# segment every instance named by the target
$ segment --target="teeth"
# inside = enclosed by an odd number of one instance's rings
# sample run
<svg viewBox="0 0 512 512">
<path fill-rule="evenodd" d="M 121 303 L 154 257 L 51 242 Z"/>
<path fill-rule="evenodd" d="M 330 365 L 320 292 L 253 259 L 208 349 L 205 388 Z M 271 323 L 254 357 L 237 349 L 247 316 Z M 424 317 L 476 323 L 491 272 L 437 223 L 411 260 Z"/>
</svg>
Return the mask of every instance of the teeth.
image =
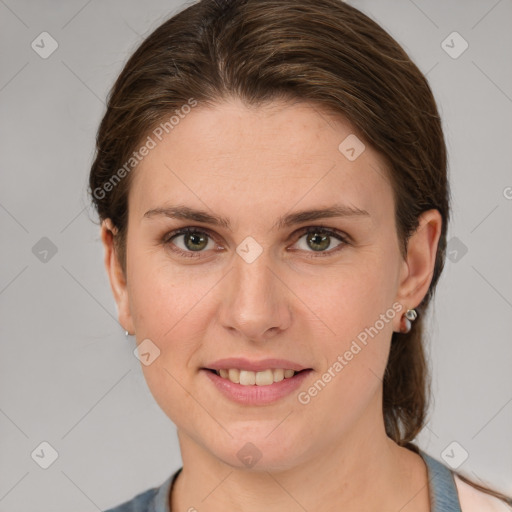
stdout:
<svg viewBox="0 0 512 512">
<path fill-rule="evenodd" d="M 243 385 L 254 385 L 256 382 L 256 374 L 255 372 L 242 370 L 240 372 L 240 384 Z"/>
<path fill-rule="evenodd" d="M 237 369 L 230 369 L 228 372 L 228 377 L 231 382 L 236 383 L 240 383 L 240 371 Z"/>
<path fill-rule="evenodd" d="M 270 385 L 276 382 L 280 382 L 284 379 L 293 377 L 296 372 L 290 369 L 269 369 L 257 372 L 235 369 L 222 369 L 215 372 L 221 377 L 229 380 L 234 383 L 238 383 L 247 386 L 255 385 L 262 386 Z"/>
<path fill-rule="evenodd" d="M 284 373 L 285 373 L 283 369 L 276 369 L 273 371 L 274 381 L 275 382 L 279 382 L 283 380 L 284 378 Z"/>
<path fill-rule="evenodd" d="M 261 386 L 269 385 L 273 383 L 274 382 L 273 373 L 271 369 L 268 369 L 268 370 L 257 372 L 255 377 L 256 385 Z"/>
</svg>

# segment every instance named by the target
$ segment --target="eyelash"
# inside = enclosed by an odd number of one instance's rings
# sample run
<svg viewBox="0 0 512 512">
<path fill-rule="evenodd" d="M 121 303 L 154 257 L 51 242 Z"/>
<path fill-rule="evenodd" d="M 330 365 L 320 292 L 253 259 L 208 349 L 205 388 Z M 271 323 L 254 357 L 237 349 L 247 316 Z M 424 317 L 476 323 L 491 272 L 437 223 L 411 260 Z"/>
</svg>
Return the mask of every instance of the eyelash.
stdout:
<svg viewBox="0 0 512 512">
<path fill-rule="evenodd" d="M 345 245 L 349 245 L 348 236 L 341 232 L 331 228 L 327 228 L 323 226 L 310 226 L 297 231 L 298 241 L 305 235 L 312 233 L 324 235 L 337 239 L 343 243 L 328 251 L 305 251 L 308 252 L 313 252 L 313 255 L 307 257 L 313 258 L 329 256 L 342 250 Z M 162 242 L 165 246 L 171 247 L 173 239 L 180 235 L 193 234 L 204 234 L 214 241 L 216 240 L 206 228 L 185 227 L 168 233 L 163 237 Z M 192 258 L 200 258 L 203 251 L 185 251 L 175 246 L 170 249 L 181 256 Z"/>
</svg>

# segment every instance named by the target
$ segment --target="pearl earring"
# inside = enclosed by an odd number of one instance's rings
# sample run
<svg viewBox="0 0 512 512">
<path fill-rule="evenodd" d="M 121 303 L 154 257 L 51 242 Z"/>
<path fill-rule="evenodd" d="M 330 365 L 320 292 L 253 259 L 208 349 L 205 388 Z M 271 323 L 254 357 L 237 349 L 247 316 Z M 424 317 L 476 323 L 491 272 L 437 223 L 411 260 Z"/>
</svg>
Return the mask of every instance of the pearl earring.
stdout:
<svg viewBox="0 0 512 512">
<path fill-rule="evenodd" d="M 410 332 L 412 326 L 411 322 L 412 322 L 416 319 L 418 315 L 416 310 L 413 308 L 407 310 L 404 316 L 405 316 L 404 322 L 405 326 L 405 330 L 402 331 L 402 333 L 406 333 Z"/>
</svg>

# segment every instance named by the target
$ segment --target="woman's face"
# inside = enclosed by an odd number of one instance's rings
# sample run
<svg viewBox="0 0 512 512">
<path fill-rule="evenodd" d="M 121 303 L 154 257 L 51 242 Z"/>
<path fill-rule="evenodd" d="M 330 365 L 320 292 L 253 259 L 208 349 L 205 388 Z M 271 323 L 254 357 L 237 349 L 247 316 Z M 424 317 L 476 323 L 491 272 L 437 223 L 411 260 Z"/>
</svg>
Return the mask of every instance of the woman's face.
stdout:
<svg viewBox="0 0 512 512">
<path fill-rule="evenodd" d="M 198 105 L 167 133 L 149 134 L 156 143 L 135 169 L 129 199 L 126 288 L 118 299 L 121 324 L 135 333 L 142 354 L 144 376 L 156 401 L 178 428 L 181 441 L 228 464 L 239 467 L 286 468 L 315 457 L 342 444 L 384 432 L 382 413 L 382 377 L 386 366 L 392 332 L 400 329 L 400 318 L 407 307 L 415 307 L 421 298 L 411 294 L 407 263 L 401 258 L 394 220 L 393 195 L 382 160 L 371 147 L 364 147 L 349 124 L 322 113 L 313 104 L 274 103 L 270 106 L 249 109 L 236 99 L 209 109 Z M 229 370 L 234 382 L 239 378 L 247 385 L 233 382 L 213 370 Z M 283 378 L 284 370 L 303 370 L 293 377 Z M 193 228 L 191 233 L 174 233 L 183 228 Z M 320 213 L 327 209 L 339 210 L 330 214 Z"/>
</svg>

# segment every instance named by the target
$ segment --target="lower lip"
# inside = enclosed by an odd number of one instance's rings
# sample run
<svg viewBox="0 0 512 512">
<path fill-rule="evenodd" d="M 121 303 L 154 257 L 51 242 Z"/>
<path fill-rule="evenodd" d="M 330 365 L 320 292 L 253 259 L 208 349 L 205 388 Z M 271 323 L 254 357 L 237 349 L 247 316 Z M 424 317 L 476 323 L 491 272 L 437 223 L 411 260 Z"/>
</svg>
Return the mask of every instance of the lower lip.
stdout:
<svg viewBox="0 0 512 512">
<path fill-rule="evenodd" d="M 299 387 L 312 370 L 305 370 L 290 378 L 287 378 L 269 385 L 261 386 L 254 385 L 246 386 L 234 383 L 227 379 L 220 377 L 215 373 L 204 369 L 199 370 L 204 373 L 223 395 L 235 402 L 247 405 L 263 405 L 275 402 L 289 395 L 299 388 Z"/>
</svg>

